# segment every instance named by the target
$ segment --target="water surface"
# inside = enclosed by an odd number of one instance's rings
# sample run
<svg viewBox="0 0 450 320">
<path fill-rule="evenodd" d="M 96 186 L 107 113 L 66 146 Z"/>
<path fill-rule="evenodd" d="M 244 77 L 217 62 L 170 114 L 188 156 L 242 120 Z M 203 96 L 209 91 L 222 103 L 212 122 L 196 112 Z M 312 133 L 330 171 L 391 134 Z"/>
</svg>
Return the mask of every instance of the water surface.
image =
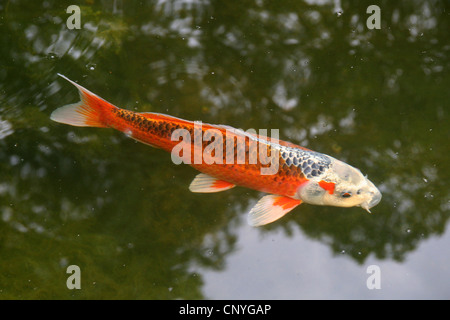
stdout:
<svg viewBox="0 0 450 320">
<path fill-rule="evenodd" d="M 381 299 L 450 299 L 449 241 L 448 223 L 450 204 L 449 169 L 450 7 L 447 1 L 380 1 L 382 28 L 371 30 L 366 27 L 368 1 L 348 2 L 330 1 L 210 1 L 204 0 L 81 2 L 81 29 L 68 30 L 66 8 L 73 3 L 66 1 L 10 1 L 0 3 L 0 274 L 0 299 L 9 299 Z M 64 74 L 112 103 L 133 110 L 166 113 L 178 117 L 246 129 L 279 129 L 281 138 L 333 156 L 360 168 L 381 190 L 384 198 L 371 215 L 359 208 L 342 208 L 301 205 L 281 220 L 259 229 L 246 226 L 246 213 L 264 194 L 239 187 L 219 194 L 192 194 L 187 188 L 197 172 L 192 167 L 173 165 L 168 154 L 134 141 L 111 129 L 77 128 L 52 122 L 48 117 L 55 108 L 79 100 L 75 88 L 56 75 Z M 68 265 L 81 267 L 81 290 L 69 290 L 66 285 Z M 381 289 L 367 289 L 368 266 L 377 264 L 381 271 Z"/>
</svg>

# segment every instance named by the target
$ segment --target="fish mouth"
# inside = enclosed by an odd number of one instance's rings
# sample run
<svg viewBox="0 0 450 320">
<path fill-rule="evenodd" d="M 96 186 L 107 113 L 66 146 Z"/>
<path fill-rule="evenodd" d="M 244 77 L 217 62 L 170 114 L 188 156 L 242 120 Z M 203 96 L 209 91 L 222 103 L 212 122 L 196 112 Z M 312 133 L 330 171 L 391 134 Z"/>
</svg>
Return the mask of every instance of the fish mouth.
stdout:
<svg viewBox="0 0 450 320">
<path fill-rule="evenodd" d="M 380 191 L 371 183 L 372 185 L 371 191 L 369 191 L 370 197 L 370 199 L 360 204 L 361 207 L 371 213 L 370 209 L 375 206 L 381 201 L 382 195 Z"/>
</svg>

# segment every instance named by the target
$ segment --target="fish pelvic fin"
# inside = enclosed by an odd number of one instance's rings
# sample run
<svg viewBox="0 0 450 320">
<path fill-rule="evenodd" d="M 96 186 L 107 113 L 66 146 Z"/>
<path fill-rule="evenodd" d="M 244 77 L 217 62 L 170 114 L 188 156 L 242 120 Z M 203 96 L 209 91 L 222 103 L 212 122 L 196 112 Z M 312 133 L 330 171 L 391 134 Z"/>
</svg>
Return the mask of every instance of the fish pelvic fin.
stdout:
<svg viewBox="0 0 450 320">
<path fill-rule="evenodd" d="M 112 109 L 118 108 L 113 105 L 63 75 L 59 74 L 58 75 L 73 84 L 78 89 L 80 96 L 80 101 L 77 103 L 66 105 L 55 110 L 51 114 L 50 119 L 57 122 L 74 126 L 87 127 L 108 127 L 105 123 L 105 114 Z"/>
<path fill-rule="evenodd" d="M 279 219 L 295 208 L 303 202 L 300 200 L 294 199 L 289 197 L 277 195 L 266 195 L 258 201 L 256 205 L 252 208 L 248 214 L 248 224 L 255 227 L 261 226 L 275 221 Z"/>
<path fill-rule="evenodd" d="M 223 191 L 233 188 L 235 185 L 229 182 L 217 179 L 213 177 L 206 174 L 200 173 L 194 178 L 189 187 L 189 191 L 197 193 L 211 193 Z"/>
</svg>

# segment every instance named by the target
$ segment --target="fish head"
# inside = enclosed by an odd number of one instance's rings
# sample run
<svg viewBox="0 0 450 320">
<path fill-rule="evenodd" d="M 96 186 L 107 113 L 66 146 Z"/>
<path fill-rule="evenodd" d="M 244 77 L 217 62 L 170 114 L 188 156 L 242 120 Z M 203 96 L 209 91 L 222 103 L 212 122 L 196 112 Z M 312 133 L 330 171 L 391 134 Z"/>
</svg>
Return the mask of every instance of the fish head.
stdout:
<svg viewBox="0 0 450 320">
<path fill-rule="evenodd" d="M 339 160 L 330 157 L 331 161 L 328 170 L 320 177 L 311 180 L 299 187 L 297 193 L 298 197 L 306 203 L 321 205 L 325 205 L 341 207 L 349 207 L 358 206 L 370 212 L 370 209 L 379 203 L 382 197 L 381 193 L 378 189 L 367 177 L 362 174 L 360 170 L 349 165 Z"/>
</svg>

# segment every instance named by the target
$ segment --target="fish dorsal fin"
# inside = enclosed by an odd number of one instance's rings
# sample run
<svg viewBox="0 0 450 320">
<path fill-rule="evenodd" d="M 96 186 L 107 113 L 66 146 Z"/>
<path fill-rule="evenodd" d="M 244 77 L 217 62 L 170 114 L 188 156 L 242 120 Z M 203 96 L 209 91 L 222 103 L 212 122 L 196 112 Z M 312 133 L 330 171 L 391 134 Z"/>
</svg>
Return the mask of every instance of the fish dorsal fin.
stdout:
<svg viewBox="0 0 450 320">
<path fill-rule="evenodd" d="M 276 195 L 266 195 L 258 201 L 256 205 L 252 208 L 248 215 L 248 223 L 252 226 L 261 226 L 272 222 L 279 219 L 285 215 L 297 206 L 302 203 L 302 201 L 288 197 Z"/>
<path fill-rule="evenodd" d="M 206 174 L 200 173 L 194 179 L 190 184 L 189 189 L 191 192 L 202 193 L 210 193 L 224 191 L 233 188 L 235 185 L 226 181 L 220 180 Z"/>
</svg>

